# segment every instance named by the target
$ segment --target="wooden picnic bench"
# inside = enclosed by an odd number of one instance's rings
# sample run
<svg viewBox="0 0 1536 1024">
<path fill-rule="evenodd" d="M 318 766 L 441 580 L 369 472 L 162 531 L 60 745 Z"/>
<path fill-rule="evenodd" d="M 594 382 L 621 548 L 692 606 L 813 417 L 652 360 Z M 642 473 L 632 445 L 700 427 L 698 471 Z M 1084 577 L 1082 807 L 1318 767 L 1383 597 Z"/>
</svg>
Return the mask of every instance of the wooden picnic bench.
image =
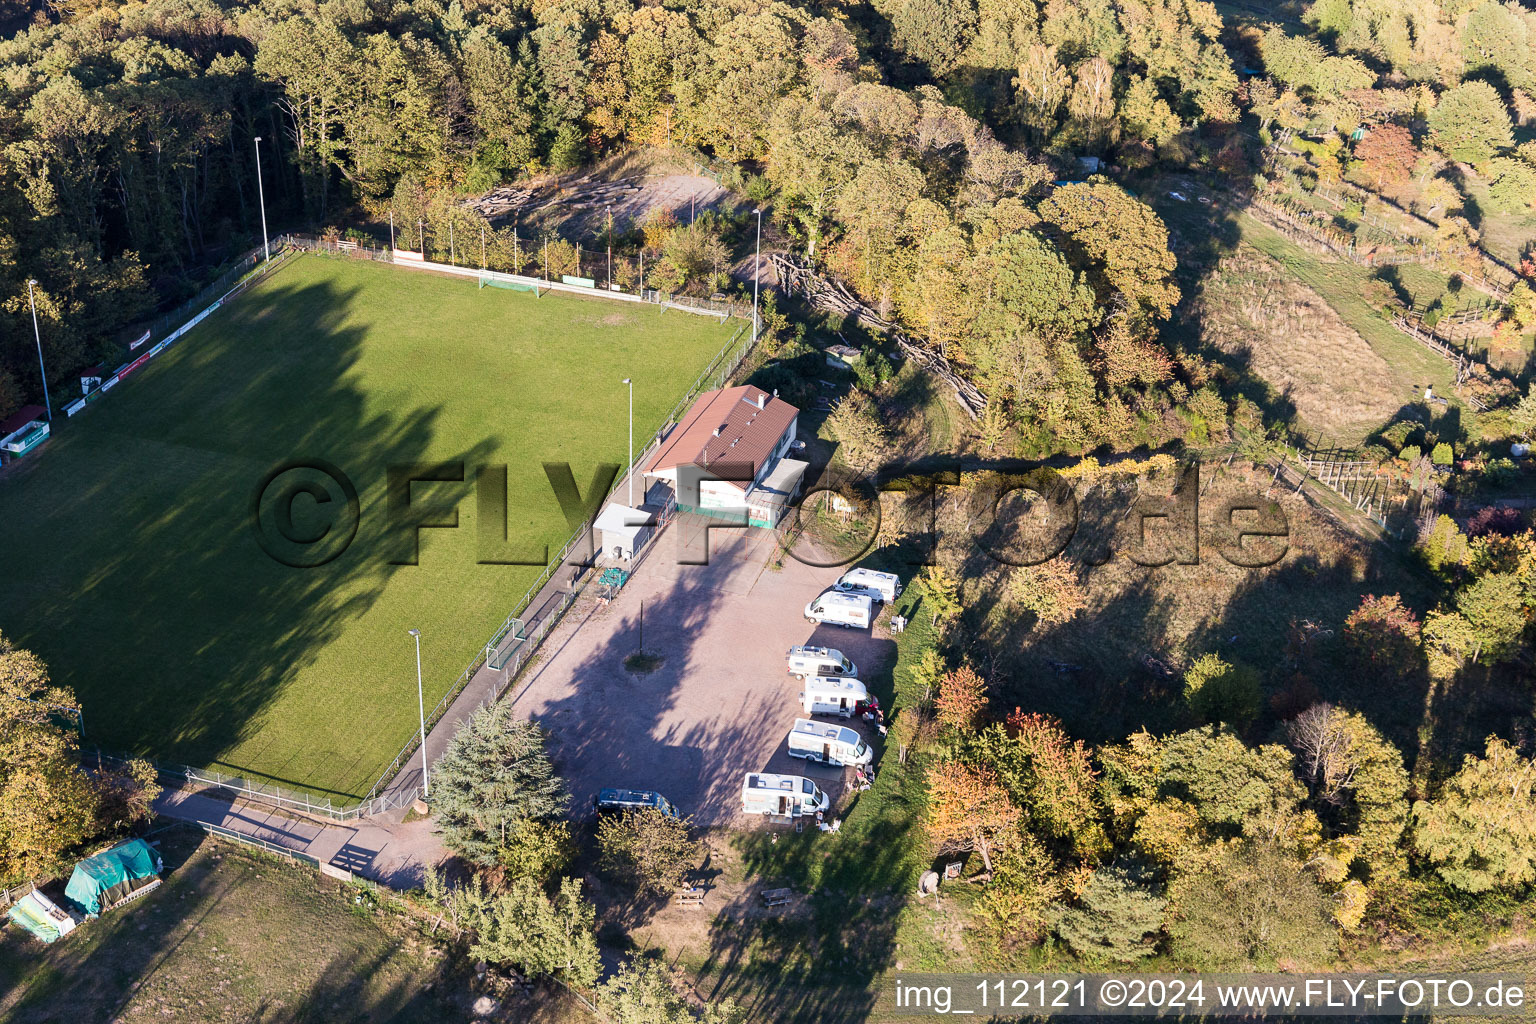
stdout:
<svg viewBox="0 0 1536 1024">
<path fill-rule="evenodd" d="M 706 890 L 696 887 L 691 888 L 683 888 L 676 890 L 675 898 L 678 904 L 688 906 L 702 906 Z"/>
<path fill-rule="evenodd" d="M 766 907 L 776 907 L 788 904 L 793 896 L 793 890 L 789 888 L 762 890 L 761 896 Z"/>
</svg>

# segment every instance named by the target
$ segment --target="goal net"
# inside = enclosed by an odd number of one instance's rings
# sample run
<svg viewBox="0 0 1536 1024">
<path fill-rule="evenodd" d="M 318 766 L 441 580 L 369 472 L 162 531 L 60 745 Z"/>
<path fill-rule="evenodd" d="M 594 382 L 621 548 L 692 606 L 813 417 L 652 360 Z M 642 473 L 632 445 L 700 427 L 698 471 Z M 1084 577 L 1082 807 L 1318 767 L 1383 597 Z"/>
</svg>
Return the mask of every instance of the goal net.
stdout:
<svg viewBox="0 0 1536 1024">
<path fill-rule="evenodd" d="M 480 274 L 478 281 L 478 286 L 481 290 L 487 287 L 526 292 L 532 292 L 536 298 L 541 294 L 537 285 L 493 276 L 488 274 Z"/>
</svg>

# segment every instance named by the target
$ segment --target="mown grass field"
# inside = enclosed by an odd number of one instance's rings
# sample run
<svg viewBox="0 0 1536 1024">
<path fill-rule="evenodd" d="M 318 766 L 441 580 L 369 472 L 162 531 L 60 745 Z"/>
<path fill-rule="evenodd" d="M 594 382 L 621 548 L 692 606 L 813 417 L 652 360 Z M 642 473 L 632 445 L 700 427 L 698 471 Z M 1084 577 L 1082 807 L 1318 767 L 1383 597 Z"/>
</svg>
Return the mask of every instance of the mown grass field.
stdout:
<svg viewBox="0 0 1536 1024">
<path fill-rule="evenodd" d="M 0 630 L 47 660 L 56 679 L 83 700 L 86 743 L 197 765 L 215 765 L 345 797 L 364 794 L 417 725 L 414 651 L 407 629 L 421 629 L 426 707 L 434 706 L 540 572 L 545 545 L 555 552 L 571 532 L 541 464 L 567 462 L 584 495 L 599 464 L 625 462 L 627 393 L 621 378 L 633 377 L 636 445 L 642 445 L 740 324 L 553 293 L 540 297 L 369 263 L 302 255 L 218 312 L 81 416 L 64 424 L 37 457 L 0 479 L 0 517 L 10 538 L 0 599 Z M 280 478 L 262 514 L 265 535 L 292 560 L 307 560 L 358 522 L 355 540 L 332 562 L 312 569 L 279 564 L 258 544 L 252 505 L 264 477 L 289 463 L 319 461 L 335 466 L 356 486 L 359 515 L 350 518 L 342 490 L 312 470 Z M 389 530 L 385 486 L 388 467 L 463 462 L 463 481 L 413 485 L 411 502 L 458 529 L 420 529 L 418 564 L 407 564 L 416 530 Z M 486 465 L 507 465 L 507 544 L 540 565 L 480 564 L 475 474 Z M 330 529 L 317 545 L 289 545 L 274 529 L 307 541 Z M 290 484 L 317 487 L 316 497 L 290 493 Z M 292 525 L 276 522 L 286 504 Z"/>
</svg>

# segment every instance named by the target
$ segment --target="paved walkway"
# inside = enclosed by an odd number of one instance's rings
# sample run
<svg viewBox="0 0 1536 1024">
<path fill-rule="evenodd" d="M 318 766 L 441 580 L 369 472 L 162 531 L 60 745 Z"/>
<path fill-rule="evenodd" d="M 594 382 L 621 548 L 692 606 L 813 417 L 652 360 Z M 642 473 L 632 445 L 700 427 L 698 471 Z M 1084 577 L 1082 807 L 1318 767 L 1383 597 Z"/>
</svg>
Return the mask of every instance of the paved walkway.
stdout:
<svg viewBox="0 0 1536 1024">
<path fill-rule="evenodd" d="M 348 825 L 292 816 L 265 807 L 229 798 L 215 790 L 197 791 L 167 790 L 154 802 L 154 812 L 166 818 L 211 824 L 294 851 L 399 890 L 422 886 L 427 866 L 440 864 L 449 854 L 427 819 L 406 822 L 371 819 Z"/>
</svg>

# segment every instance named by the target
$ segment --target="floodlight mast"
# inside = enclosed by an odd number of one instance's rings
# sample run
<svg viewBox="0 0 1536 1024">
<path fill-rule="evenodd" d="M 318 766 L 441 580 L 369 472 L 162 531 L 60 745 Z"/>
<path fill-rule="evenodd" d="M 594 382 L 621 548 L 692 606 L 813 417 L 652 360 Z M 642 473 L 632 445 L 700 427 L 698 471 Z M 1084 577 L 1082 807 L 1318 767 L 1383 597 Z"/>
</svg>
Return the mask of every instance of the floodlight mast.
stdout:
<svg viewBox="0 0 1536 1024">
<path fill-rule="evenodd" d="M 628 507 L 634 508 L 633 493 L 634 474 L 635 470 L 633 450 L 633 385 L 632 378 L 626 378 L 621 382 L 628 387 L 629 403 L 628 426 Z"/>
<path fill-rule="evenodd" d="M 424 702 L 422 688 L 422 678 L 420 644 L 421 633 L 419 629 L 412 628 L 407 631 L 414 638 L 416 651 L 416 663 L 418 687 L 418 702 L 420 733 L 420 740 L 423 776 L 422 787 L 422 794 L 424 798 L 428 796 L 429 791 L 428 780 L 428 765 L 424 716 Z"/>
</svg>

